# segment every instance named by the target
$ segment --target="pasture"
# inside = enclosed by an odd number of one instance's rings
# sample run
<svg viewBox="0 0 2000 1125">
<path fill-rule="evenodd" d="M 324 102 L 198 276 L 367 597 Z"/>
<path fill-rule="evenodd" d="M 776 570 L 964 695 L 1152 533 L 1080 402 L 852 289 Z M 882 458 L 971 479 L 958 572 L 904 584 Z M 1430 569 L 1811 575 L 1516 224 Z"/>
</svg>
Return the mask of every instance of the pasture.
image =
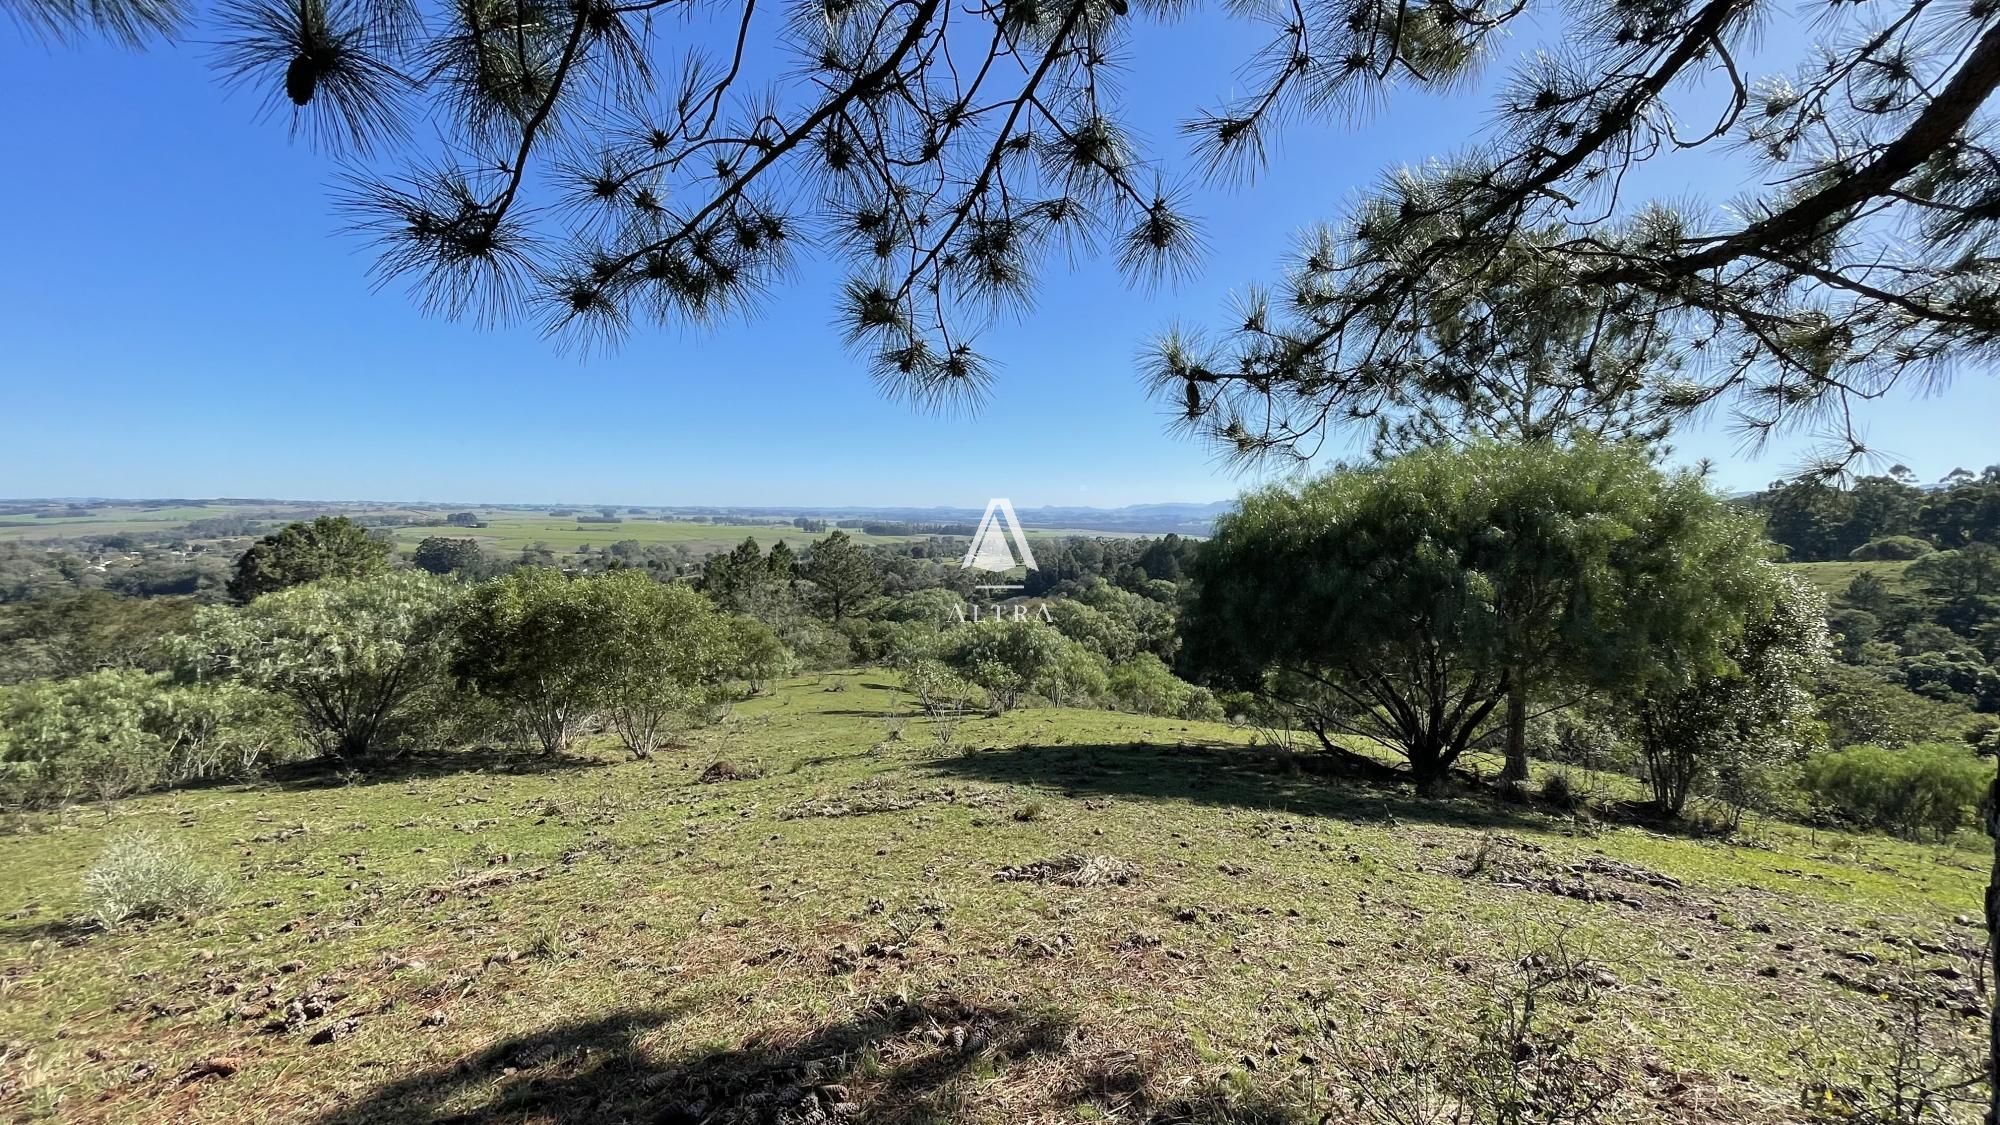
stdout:
<svg viewBox="0 0 2000 1125">
<path fill-rule="evenodd" d="M 1880 1059 L 1879 1031 L 1907 974 L 1949 990 L 1978 973 L 1983 862 L 1978 852 L 1760 823 L 1729 844 L 1481 796 L 1431 801 L 1322 775 L 1230 726 L 1043 708 L 967 721 L 947 749 L 876 669 L 792 680 L 652 762 L 628 761 L 607 738 L 557 760 L 494 750 L 428 755 L 370 774 L 302 773 L 25 818 L 0 843 L 0 1116 L 85 1122 L 752 1121 L 1208 1121 L 1298 1125 L 1323 1119 L 1351 1078 L 1351 1036 L 1407 1044 L 1413 1028 L 1461 1026 L 1530 951 L 1557 943 L 1577 956 L 1579 1048 L 1619 1078 L 1618 1121 L 1793 1122 L 1802 1090 Z M 141 830 L 190 841 L 235 880 L 233 903 L 211 917 L 101 932 L 76 922 L 81 879 L 109 839 Z M 1982 1022 L 1945 1010 L 1944 1033 L 1976 1043 Z M 1621 782 L 1578 776 L 1577 785 L 1615 803 Z"/>
</svg>

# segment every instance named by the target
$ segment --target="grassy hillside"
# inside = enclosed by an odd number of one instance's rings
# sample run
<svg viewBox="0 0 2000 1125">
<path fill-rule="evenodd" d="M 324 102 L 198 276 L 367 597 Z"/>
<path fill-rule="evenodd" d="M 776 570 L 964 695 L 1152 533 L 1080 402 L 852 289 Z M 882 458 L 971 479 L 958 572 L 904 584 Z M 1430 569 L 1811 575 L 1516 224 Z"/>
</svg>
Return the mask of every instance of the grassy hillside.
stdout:
<svg viewBox="0 0 2000 1125">
<path fill-rule="evenodd" d="M 1879 576 L 1892 593 L 1901 589 L 1903 572 L 1909 565 L 1909 561 L 1829 561 L 1784 564 L 1785 568 L 1800 575 L 1831 597 L 1845 591 L 1856 575 L 1866 572 Z"/>
<path fill-rule="evenodd" d="M 1966 1004 L 1982 933 L 1953 919 L 1978 912 L 1984 869 L 1978 853 L 1760 824 L 1751 847 L 1705 842 L 1469 798 L 1436 802 L 1297 772 L 1229 727 L 1041 709 L 966 723 L 959 750 L 941 751 L 872 670 L 791 683 L 655 762 L 627 762 L 609 745 L 560 762 L 477 754 L 421 760 L 400 776 L 230 786 L 135 799 L 0 838 L 0 1115 L 87 1121 L 970 1121 L 1318 1121 L 1346 1080 L 1341 1045 L 1407 1042 L 1411 1028 L 1460 1026 L 1527 950 L 1561 937 L 1592 1000 L 1578 1026 L 1584 1050 L 1621 1079 L 1620 1120 L 1793 1121 L 1802 1084 L 1865 1065 L 1899 964 Z M 217 916 L 102 934 L 75 926 L 81 876 L 109 839 L 139 829 L 190 839 L 238 880 L 234 904 Z M 1947 1012 L 1946 1033 L 1975 1043 L 1982 1023 Z M 1100 856 L 1080 873 L 1038 861 Z"/>
</svg>

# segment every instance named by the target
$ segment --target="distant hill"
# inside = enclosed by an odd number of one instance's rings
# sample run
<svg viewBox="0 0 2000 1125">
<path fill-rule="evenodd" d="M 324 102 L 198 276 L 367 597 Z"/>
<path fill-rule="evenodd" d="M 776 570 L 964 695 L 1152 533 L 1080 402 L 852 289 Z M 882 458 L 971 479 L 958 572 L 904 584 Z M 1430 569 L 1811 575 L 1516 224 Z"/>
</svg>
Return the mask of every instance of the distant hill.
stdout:
<svg viewBox="0 0 2000 1125">
<path fill-rule="evenodd" d="M 1233 500 L 1202 503 L 1152 503 L 1113 508 L 1074 506 L 1020 507 L 1015 512 L 1025 528 L 1090 530 L 1131 534 L 1161 535 L 1169 533 L 1202 536 L 1210 535 L 1215 518 L 1232 508 Z M 733 518 L 765 519 L 801 516 L 831 520 L 863 519 L 919 524 L 976 523 L 984 514 L 984 505 L 973 508 L 947 507 L 692 507 L 672 506 L 659 510 L 679 516 L 699 515 Z"/>
<path fill-rule="evenodd" d="M 1214 520 L 1232 507 L 1234 500 L 1202 503 L 1151 503 L 1112 508 L 1077 506 L 1022 507 L 1015 510 L 1024 527 L 1032 529 L 1067 529 L 1136 535 L 1210 535 Z M 290 501 L 270 499 L 133 499 L 68 497 L 13 500 L 0 499 L 0 513 L 42 517 L 83 514 L 66 510 L 74 506 L 145 509 L 255 506 L 268 509 L 311 508 L 310 514 L 412 509 L 464 508 L 490 512 L 551 510 L 548 504 L 411 501 Z M 847 507 L 629 505 L 612 506 L 632 516 L 705 517 L 717 523 L 788 521 L 800 516 L 832 521 L 859 520 L 920 524 L 977 524 L 985 507 Z M 299 518 L 301 513 L 276 510 L 259 513 L 269 518 Z M 596 511 L 604 506 L 597 503 L 566 504 L 581 511 Z"/>
</svg>

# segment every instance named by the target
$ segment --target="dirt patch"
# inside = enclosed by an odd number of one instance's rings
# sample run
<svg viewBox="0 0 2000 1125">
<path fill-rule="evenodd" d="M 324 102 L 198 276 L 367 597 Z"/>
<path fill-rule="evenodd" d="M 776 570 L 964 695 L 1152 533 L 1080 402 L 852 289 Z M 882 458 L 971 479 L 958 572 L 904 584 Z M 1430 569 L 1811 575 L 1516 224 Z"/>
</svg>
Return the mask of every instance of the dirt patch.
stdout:
<svg viewBox="0 0 2000 1125">
<path fill-rule="evenodd" d="M 1457 874 L 1464 879 L 1483 879 L 1503 888 L 1529 891 L 1595 903 L 1613 903 L 1642 911 L 1650 904 L 1628 887 L 1644 887 L 1667 893 L 1662 897 L 1673 898 L 1683 888 L 1679 880 L 1644 868 L 1598 856 L 1568 865 L 1551 858 L 1541 846 L 1503 834 L 1484 836 L 1470 852 L 1461 855 Z"/>
<path fill-rule="evenodd" d="M 761 776 L 761 771 L 753 767 L 722 759 L 708 766 L 699 776 L 699 782 L 706 784 L 734 781 L 751 780 Z"/>
<path fill-rule="evenodd" d="M 519 882 L 539 880 L 546 877 L 547 868 L 521 869 L 497 866 L 448 883 L 438 884 L 427 889 L 424 893 L 426 904 L 435 905 L 455 896 L 480 894 Z"/>
</svg>

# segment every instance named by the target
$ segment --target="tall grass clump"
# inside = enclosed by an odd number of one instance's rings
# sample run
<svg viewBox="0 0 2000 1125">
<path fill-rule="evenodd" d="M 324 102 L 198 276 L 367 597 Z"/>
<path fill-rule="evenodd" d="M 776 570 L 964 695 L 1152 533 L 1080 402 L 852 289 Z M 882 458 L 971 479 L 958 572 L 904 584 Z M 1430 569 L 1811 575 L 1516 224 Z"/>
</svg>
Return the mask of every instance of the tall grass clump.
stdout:
<svg viewBox="0 0 2000 1125">
<path fill-rule="evenodd" d="M 85 915 L 107 930 L 125 922 L 170 917 L 193 917 L 215 912 L 228 902 L 232 880 L 224 873 L 205 866 L 185 843 L 149 833 L 138 833 L 115 838 L 84 877 L 83 894 Z"/>
</svg>

